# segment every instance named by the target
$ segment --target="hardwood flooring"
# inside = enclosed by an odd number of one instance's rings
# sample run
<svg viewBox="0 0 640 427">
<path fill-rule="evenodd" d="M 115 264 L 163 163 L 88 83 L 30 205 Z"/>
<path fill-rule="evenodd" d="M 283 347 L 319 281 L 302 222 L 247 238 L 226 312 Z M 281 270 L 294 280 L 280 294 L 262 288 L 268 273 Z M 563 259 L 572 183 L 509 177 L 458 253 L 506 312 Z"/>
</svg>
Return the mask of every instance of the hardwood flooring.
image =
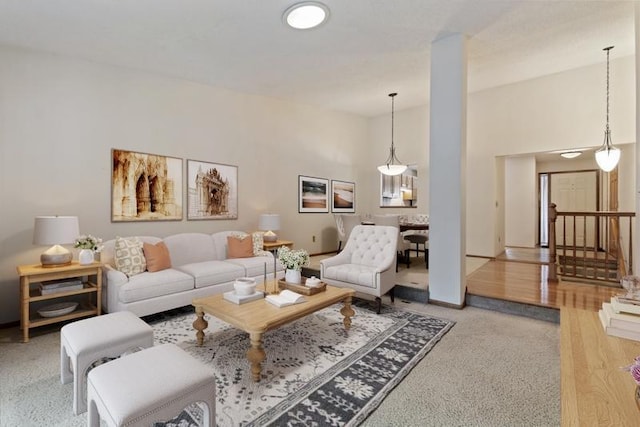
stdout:
<svg viewBox="0 0 640 427">
<path fill-rule="evenodd" d="M 556 309 L 563 307 L 569 307 L 598 312 L 604 302 L 608 302 L 612 296 L 621 293 L 622 288 L 569 281 L 561 277 L 559 282 L 548 282 L 548 266 L 541 263 L 548 261 L 548 254 L 547 250 L 508 248 L 503 255 L 486 263 L 467 277 L 467 293 L 472 295 Z"/>
</svg>

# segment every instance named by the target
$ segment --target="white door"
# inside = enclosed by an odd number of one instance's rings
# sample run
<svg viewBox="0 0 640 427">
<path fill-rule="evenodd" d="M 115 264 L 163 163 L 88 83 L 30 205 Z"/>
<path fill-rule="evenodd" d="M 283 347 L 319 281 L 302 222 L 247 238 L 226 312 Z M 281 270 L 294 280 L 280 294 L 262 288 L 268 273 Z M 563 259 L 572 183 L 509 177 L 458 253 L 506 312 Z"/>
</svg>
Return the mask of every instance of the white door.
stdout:
<svg viewBox="0 0 640 427">
<path fill-rule="evenodd" d="M 597 210 L 597 171 L 557 173 L 551 174 L 551 196 L 550 201 L 556 204 L 556 210 L 560 212 L 592 212 Z M 556 223 L 556 243 L 560 245 L 564 244 L 571 245 L 593 247 L 595 242 L 595 226 L 593 218 L 588 218 L 585 224 L 585 217 L 575 216 L 575 225 L 572 217 L 567 217 L 565 222 L 561 217 Z"/>
</svg>

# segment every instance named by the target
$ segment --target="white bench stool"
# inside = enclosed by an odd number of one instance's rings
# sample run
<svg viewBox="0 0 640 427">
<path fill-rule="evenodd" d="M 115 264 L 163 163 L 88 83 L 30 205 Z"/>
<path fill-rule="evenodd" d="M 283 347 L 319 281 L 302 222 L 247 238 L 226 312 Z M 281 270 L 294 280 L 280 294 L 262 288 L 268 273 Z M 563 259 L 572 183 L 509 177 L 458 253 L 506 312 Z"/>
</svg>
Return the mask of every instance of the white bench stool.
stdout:
<svg viewBox="0 0 640 427">
<path fill-rule="evenodd" d="M 61 383 L 66 384 L 73 380 L 74 388 L 73 411 L 77 415 L 86 411 L 86 379 L 87 371 L 95 362 L 119 357 L 124 353 L 140 348 L 145 348 L 153 346 L 153 330 L 148 324 L 132 313 L 127 311 L 122 311 L 81 320 L 63 326 L 61 330 L 60 364 L 61 370 Z"/>
<path fill-rule="evenodd" d="M 122 426 L 150 426 L 154 423 L 167 421 L 176 417 L 189 405 L 198 402 L 204 402 L 203 426 L 215 427 L 215 377 L 211 369 L 174 344 L 162 344 L 121 358 L 95 368 L 89 371 L 87 385 L 88 427 L 98 427 L 102 418 L 109 427 Z"/>
</svg>

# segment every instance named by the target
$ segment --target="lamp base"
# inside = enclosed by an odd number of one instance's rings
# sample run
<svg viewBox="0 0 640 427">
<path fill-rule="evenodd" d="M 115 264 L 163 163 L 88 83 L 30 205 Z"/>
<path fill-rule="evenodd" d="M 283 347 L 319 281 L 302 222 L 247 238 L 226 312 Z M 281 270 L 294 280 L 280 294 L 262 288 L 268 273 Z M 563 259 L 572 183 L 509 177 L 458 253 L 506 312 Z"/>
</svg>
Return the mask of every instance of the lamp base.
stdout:
<svg viewBox="0 0 640 427">
<path fill-rule="evenodd" d="M 47 254 L 42 254 L 40 258 L 41 263 L 42 267 L 47 268 L 59 267 L 64 266 L 71 265 L 73 257 L 71 253 L 68 254 L 57 254 L 53 255 Z"/>
<path fill-rule="evenodd" d="M 55 245 L 40 255 L 40 259 L 42 267 L 49 268 L 70 265 L 73 259 L 73 255 L 70 251 L 63 247 L 59 245 Z"/>
<path fill-rule="evenodd" d="M 277 235 L 271 231 L 267 231 L 267 232 L 263 234 L 263 241 L 266 242 L 276 242 L 277 240 Z"/>
</svg>

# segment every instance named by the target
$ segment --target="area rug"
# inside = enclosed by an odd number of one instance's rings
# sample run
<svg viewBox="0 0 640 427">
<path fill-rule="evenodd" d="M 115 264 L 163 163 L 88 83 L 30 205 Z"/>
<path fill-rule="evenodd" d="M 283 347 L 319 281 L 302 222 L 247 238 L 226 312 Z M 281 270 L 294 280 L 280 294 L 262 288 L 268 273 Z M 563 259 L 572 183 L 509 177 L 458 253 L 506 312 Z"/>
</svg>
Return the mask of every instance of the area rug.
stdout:
<svg viewBox="0 0 640 427">
<path fill-rule="evenodd" d="M 250 367 L 244 355 L 250 346 L 248 335 L 210 316 L 203 346 L 197 346 L 193 326 L 194 314 L 183 314 L 171 319 L 152 323 L 157 344 L 174 343 L 211 367 L 216 377 L 216 422 L 219 427 L 236 426 L 293 425 L 355 426 L 361 423 L 380 403 L 386 396 L 435 345 L 455 323 L 450 321 L 387 307 L 378 316 L 373 307 L 364 301 L 354 304 L 355 316 L 350 330 L 344 330 L 339 304 L 265 334 L 264 343 L 266 358 L 263 364 L 261 382 L 252 382 Z M 176 419 L 163 425 L 195 426 L 201 415 L 199 408 L 192 406 Z"/>
</svg>

